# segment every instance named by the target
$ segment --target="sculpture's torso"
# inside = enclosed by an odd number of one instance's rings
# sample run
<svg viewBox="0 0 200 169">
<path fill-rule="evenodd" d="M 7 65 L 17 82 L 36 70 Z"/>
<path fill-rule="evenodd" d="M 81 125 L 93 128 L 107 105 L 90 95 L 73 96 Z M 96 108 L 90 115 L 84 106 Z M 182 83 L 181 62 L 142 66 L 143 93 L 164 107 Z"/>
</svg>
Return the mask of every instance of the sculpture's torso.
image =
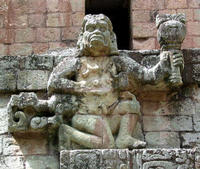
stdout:
<svg viewBox="0 0 200 169">
<path fill-rule="evenodd" d="M 78 74 L 77 81 L 85 83 L 86 89 L 85 87 L 83 96 L 81 100 L 80 108 L 78 113 L 83 114 L 108 114 L 112 112 L 109 108 L 117 102 L 118 102 L 118 92 L 113 89 L 113 79 L 112 75 L 116 75 L 116 67 L 111 58 L 112 57 L 83 57 L 79 60 L 81 60 L 81 67 Z"/>
</svg>

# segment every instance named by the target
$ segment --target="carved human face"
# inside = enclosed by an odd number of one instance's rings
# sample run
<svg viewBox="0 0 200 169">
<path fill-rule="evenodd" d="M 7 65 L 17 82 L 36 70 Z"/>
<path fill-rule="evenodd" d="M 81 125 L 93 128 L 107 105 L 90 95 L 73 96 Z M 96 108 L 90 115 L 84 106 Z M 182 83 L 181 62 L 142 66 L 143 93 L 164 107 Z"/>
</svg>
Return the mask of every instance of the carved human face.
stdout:
<svg viewBox="0 0 200 169">
<path fill-rule="evenodd" d="M 86 46 L 90 52 L 92 56 L 103 56 L 108 54 L 110 50 L 110 44 L 111 46 L 110 40 L 111 42 L 111 37 L 107 22 L 103 20 L 91 20 L 86 23 L 84 29 L 85 30 L 83 34 L 84 42 Z"/>
</svg>

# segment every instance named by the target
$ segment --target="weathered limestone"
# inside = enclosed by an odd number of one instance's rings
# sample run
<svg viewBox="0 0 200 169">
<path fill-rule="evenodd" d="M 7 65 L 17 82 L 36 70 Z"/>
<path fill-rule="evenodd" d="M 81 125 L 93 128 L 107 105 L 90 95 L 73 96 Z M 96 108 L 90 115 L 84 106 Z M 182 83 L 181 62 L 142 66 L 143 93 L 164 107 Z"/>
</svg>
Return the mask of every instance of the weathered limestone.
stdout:
<svg viewBox="0 0 200 169">
<path fill-rule="evenodd" d="M 75 150 L 61 151 L 60 158 L 60 169 L 142 169 L 150 169 L 154 168 L 165 169 L 194 169 L 195 161 L 195 150 L 187 149 L 145 149 L 129 151 L 126 149 L 119 150 L 113 149 L 115 150 L 109 149 L 111 150 Z"/>
<path fill-rule="evenodd" d="M 172 71 L 170 77 L 170 83 L 171 81 L 172 85 L 179 86 L 182 84 L 183 84 L 181 75 L 181 71 L 183 68 L 183 67 L 180 63 L 179 66 L 173 63 L 177 59 L 173 58 L 177 55 L 182 55 L 181 49 L 181 45 L 185 37 L 186 33 L 185 20 L 185 16 L 182 14 L 179 14 L 175 15 L 157 15 L 156 20 L 156 24 L 158 29 L 157 36 L 158 40 L 160 44 L 161 48 L 162 51 L 160 55 L 169 55 L 171 66 Z"/>
<path fill-rule="evenodd" d="M 25 165 L 26 169 L 57 169 L 59 168 L 59 164 L 56 156 L 43 156 L 39 155 L 41 156 L 28 156 L 25 161 Z"/>
<path fill-rule="evenodd" d="M 112 150 L 106 149 L 104 150 L 82 150 L 66 151 L 62 151 L 60 155 L 60 169 L 103 169 L 107 168 L 114 169 L 129 169 L 130 163 L 130 157 L 129 153 L 127 149 L 120 150 L 110 149 Z"/>
<path fill-rule="evenodd" d="M 180 48 L 184 35 L 185 26 L 181 22 L 184 17 L 183 15 L 172 16 L 169 21 L 164 22 L 161 16 L 158 16 L 159 39 L 167 36 L 164 31 L 170 29 L 170 39 L 164 38 L 164 41 L 159 40 L 163 50 L 152 66 L 145 67 L 129 57 L 125 54 L 120 55 L 117 48 L 116 37 L 112 29 L 112 23 L 104 14 L 98 15 L 89 15 L 85 16 L 82 26 L 77 45 L 79 53 L 74 57 L 66 57 L 54 68 L 49 78 L 47 88 L 50 100 L 42 100 L 38 99 L 35 93 L 22 93 L 19 95 L 13 95 L 8 105 L 9 121 L 9 129 L 11 132 L 36 131 L 46 130 L 49 125 L 53 129 L 58 129 L 59 150 L 67 149 L 88 148 L 92 149 L 97 148 L 121 148 L 138 148 L 145 147 L 146 143 L 133 137 L 133 132 L 136 127 L 140 111 L 140 104 L 134 94 L 138 92 L 144 85 L 148 89 L 170 90 L 168 88 L 178 87 L 182 85 L 182 78 L 180 73 L 184 67 L 183 60 L 183 56 Z M 17 88 L 27 90 L 31 89 L 36 90 L 43 89 L 48 76 L 44 71 L 36 71 L 24 72 L 25 74 L 29 74 L 27 81 L 23 80 L 18 81 Z M 190 125 L 192 121 L 190 117 L 180 116 L 166 129 L 171 129 L 179 131 L 192 130 Z M 36 84 L 31 80 L 36 76 L 42 77 Z M 182 35 L 180 41 L 172 42 L 173 38 L 180 35 Z M 149 129 L 153 132 L 152 126 L 147 124 L 144 128 L 145 132 Z M 174 21 L 178 28 L 177 32 L 173 30 Z M 188 122 L 184 129 L 182 122 Z M 21 71 L 22 75 L 18 77 L 26 77 Z M 150 60 L 143 60 L 148 64 Z M 50 67 L 47 63 L 45 69 Z M 179 125 L 175 124 L 180 121 Z M 182 25 L 183 29 L 179 29 Z M 41 85 L 37 85 L 39 81 Z M 25 63 L 24 65 L 30 65 Z"/>
<path fill-rule="evenodd" d="M 148 144 L 147 147 L 150 148 L 180 148 L 180 141 L 178 132 L 147 132 L 145 135 L 145 139 Z"/>
</svg>

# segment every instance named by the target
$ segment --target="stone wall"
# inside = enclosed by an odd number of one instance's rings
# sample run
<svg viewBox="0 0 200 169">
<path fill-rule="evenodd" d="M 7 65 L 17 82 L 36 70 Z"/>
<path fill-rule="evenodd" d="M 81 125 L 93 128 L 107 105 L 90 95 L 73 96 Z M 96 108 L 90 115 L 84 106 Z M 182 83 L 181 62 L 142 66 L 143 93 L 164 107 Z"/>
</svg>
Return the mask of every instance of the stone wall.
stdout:
<svg viewBox="0 0 200 169">
<path fill-rule="evenodd" d="M 49 49 L 53 49 L 61 47 L 68 47 L 74 45 L 83 19 L 85 7 L 85 0 L 1 0 L 0 3 L 0 55 L 28 55 L 32 53 L 40 53 L 48 50 Z"/>
<path fill-rule="evenodd" d="M 51 134 L 47 129 L 41 133 L 12 134 L 8 132 L 8 116 L 6 107 L 11 95 L 20 93 L 21 92 L 29 92 L 34 91 L 40 99 L 47 99 L 47 93 L 46 89 L 48 77 L 55 65 L 66 56 L 70 57 L 74 55 L 74 49 L 65 49 L 53 51 L 40 55 L 33 55 L 17 57 L 18 56 L 6 56 L 0 58 L 0 143 L 0 168 L 11 169 L 45 169 L 43 168 L 55 169 L 59 168 L 59 155 L 56 149 L 57 141 L 51 138 Z M 149 91 L 147 86 L 136 95 L 141 104 L 141 108 L 142 114 L 140 118 L 140 123 L 138 123 L 137 129 L 134 133 L 135 137 L 145 140 L 147 143 L 147 148 L 181 148 L 192 149 L 200 146 L 200 91 L 199 87 L 200 81 L 199 67 L 200 59 L 200 49 L 190 49 L 188 50 L 184 50 L 185 68 L 183 75 L 184 86 L 180 89 L 175 91 L 168 90 L 164 91 Z M 121 55 L 127 54 L 138 62 L 148 67 L 150 67 L 157 62 L 159 50 L 146 50 L 144 51 L 120 51 Z M 176 152 L 176 150 L 167 150 L 167 153 Z M 142 162 L 149 162 L 145 158 Z M 138 157 L 143 152 L 139 151 Z M 131 158 L 133 158 L 133 154 L 131 153 Z M 192 156 L 193 161 L 194 163 L 194 156 Z M 164 159 L 169 161 L 171 159 Z"/>
<path fill-rule="evenodd" d="M 76 41 L 78 34 L 85 12 L 85 0 L 0 0 L 0 55 L 28 55 L 32 53 L 38 54 L 46 51 L 49 49 L 53 49 L 63 47 L 68 47 L 73 46 Z M 156 38 L 155 16 L 159 13 L 185 13 L 187 17 L 187 26 L 188 32 L 182 48 L 191 48 L 200 47 L 200 5 L 200 0 L 131 0 L 131 17 L 132 41 L 133 45 L 132 49 L 158 49 L 159 47 Z"/>
<path fill-rule="evenodd" d="M 199 48 L 200 46 L 200 32 L 198 28 L 200 28 L 200 1 L 198 0 L 132 0 L 131 9 L 132 19 L 132 23 L 133 31 L 132 29 L 133 45 L 133 49 L 152 49 L 159 48 L 159 45 L 156 39 L 156 35 L 155 16 L 158 14 L 162 14 L 170 13 L 168 14 L 180 13 L 184 13 L 186 14 L 187 28 L 187 35 L 182 46 L 182 48 Z"/>
</svg>

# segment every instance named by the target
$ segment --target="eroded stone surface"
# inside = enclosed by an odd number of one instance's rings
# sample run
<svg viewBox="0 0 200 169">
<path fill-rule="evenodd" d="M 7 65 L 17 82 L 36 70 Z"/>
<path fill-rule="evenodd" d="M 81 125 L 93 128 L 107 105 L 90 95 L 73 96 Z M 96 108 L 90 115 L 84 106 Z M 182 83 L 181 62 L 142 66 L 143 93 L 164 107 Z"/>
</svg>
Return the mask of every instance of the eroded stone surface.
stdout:
<svg viewBox="0 0 200 169">
<path fill-rule="evenodd" d="M 7 157 L 9 156 L 5 157 L 7 156 L 1 156 L 0 161 L 0 165 L 1 169 L 12 169 L 10 168 L 15 169 L 25 169 L 24 166 L 24 158 L 20 156 L 15 156 Z"/>
<path fill-rule="evenodd" d="M 195 150 L 179 149 L 145 149 L 129 151 L 125 149 L 121 150 L 109 149 L 111 150 L 76 150 L 62 151 L 60 157 L 61 155 L 60 162 L 60 169 L 80 169 L 78 168 L 85 169 L 124 169 L 150 169 L 154 168 L 171 169 L 194 169 L 195 159 Z"/>
<path fill-rule="evenodd" d="M 28 156 L 27 158 L 26 156 L 25 163 L 25 169 L 59 169 L 59 166 L 58 157 L 54 156 Z"/>
<path fill-rule="evenodd" d="M 108 150 L 82 150 L 66 151 L 62 151 L 61 153 L 60 164 L 60 168 L 63 169 L 130 169 L 130 163 L 129 159 L 130 159 L 128 150 L 112 150 L 106 149 Z"/>
<path fill-rule="evenodd" d="M 180 141 L 179 134 L 176 132 L 147 132 L 145 135 L 145 139 L 147 143 L 147 147 L 150 148 L 180 148 Z"/>
<path fill-rule="evenodd" d="M 135 95 L 143 87 L 156 90 L 169 90 L 169 88 L 178 87 L 182 85 L 182 78 L 180 73 L 183 68 L 183 56 L 181 51 L 169 51 L 163 50 L 157 59 L 153 52 L 151 59 L 142 60 L 142 63 L 147 65 L 146 67 L 127 56 L 125 53 L 119 54 L 117 47 L 116 37 L 113 31 L 112 24 L 108 17 L 102 14 L 97 15 L 86 15 L 84 18 L 80 35 L 77 42 L 78 55 L 71 57 L 60 56 L 64 59 L 53 69 L 48 81 L 47 88 L 50 100 L 39 100 L 34 93 L 22 93 L 19 95 L 13 95 L 9 103 L 8 109 L 9 117 L 9 128 L 12 132 L 42 129 L 50 125 L 47 124 L 53 123 L 56 130 L 59 126 L 59 146 L 60 150 L 65 149 L 87 148 L 91 149 L 98 148 L 138 148 L 145 147 L 146 143 L 133 137 L 133 133 L 138 121 L 138 118 L 141 112 L 139 102 Z M 31 70 L 27 71 L 23 70 L 18 72 L 17 88 L 21 90 L 43 90 L 48 77 L 47 71 L 41 70 Z M 191 128 L 190 123 L 192 121 L 190 117 L 181 116 L 176 118 L 170 126 L 165 130 L 171 130 L 180 131 Z M 49 61 L 45 62 L 45 57 L 41 61 L 48 64 L 40 69 L 49 69 Z M 164 29 L 168 26 L 160 22 L 159 31 L 163 32 L 160 27 Z M 153 130 L 148 124 L 144 126 L 145 131 Z M 30 68 L 38 65 L 36 60 Z M 186 126 L 182 125 L 182 121 L 188 123 Z M 37 75 L 37 81 L 32 81 Z M 170 24 L 174 18 L 170 18 Z M 176 71 L 174 76 L 172 71 Z M 29 65 L 28 62 L 23 65 Z"/>
<path fill-rule="evenodd" d="M 189 148 L 200 147 L 200 133 L 198 132 L 196 133 L 182 133 L 181 135 L 183 139 L 183 144 L 182 142 L 183 146 L 184 147 L 188 148 L 189 146 Z"/>
<path fill-rule="evenodd" d="M 144 131 L 191 131 L 193 130 L 192 121 L 192 117 L 188 116 L 143 116 L 144 126 Z"/>
<path fill-rule="evenodd" d="M 27 70 L 23 71 L 19 71 L 18 73 L 17 88 L 20 90 L 42 90 L 46 89 L 49 73 L 48 71 L 36 70 L 33 71 Z"/>
</svg>

